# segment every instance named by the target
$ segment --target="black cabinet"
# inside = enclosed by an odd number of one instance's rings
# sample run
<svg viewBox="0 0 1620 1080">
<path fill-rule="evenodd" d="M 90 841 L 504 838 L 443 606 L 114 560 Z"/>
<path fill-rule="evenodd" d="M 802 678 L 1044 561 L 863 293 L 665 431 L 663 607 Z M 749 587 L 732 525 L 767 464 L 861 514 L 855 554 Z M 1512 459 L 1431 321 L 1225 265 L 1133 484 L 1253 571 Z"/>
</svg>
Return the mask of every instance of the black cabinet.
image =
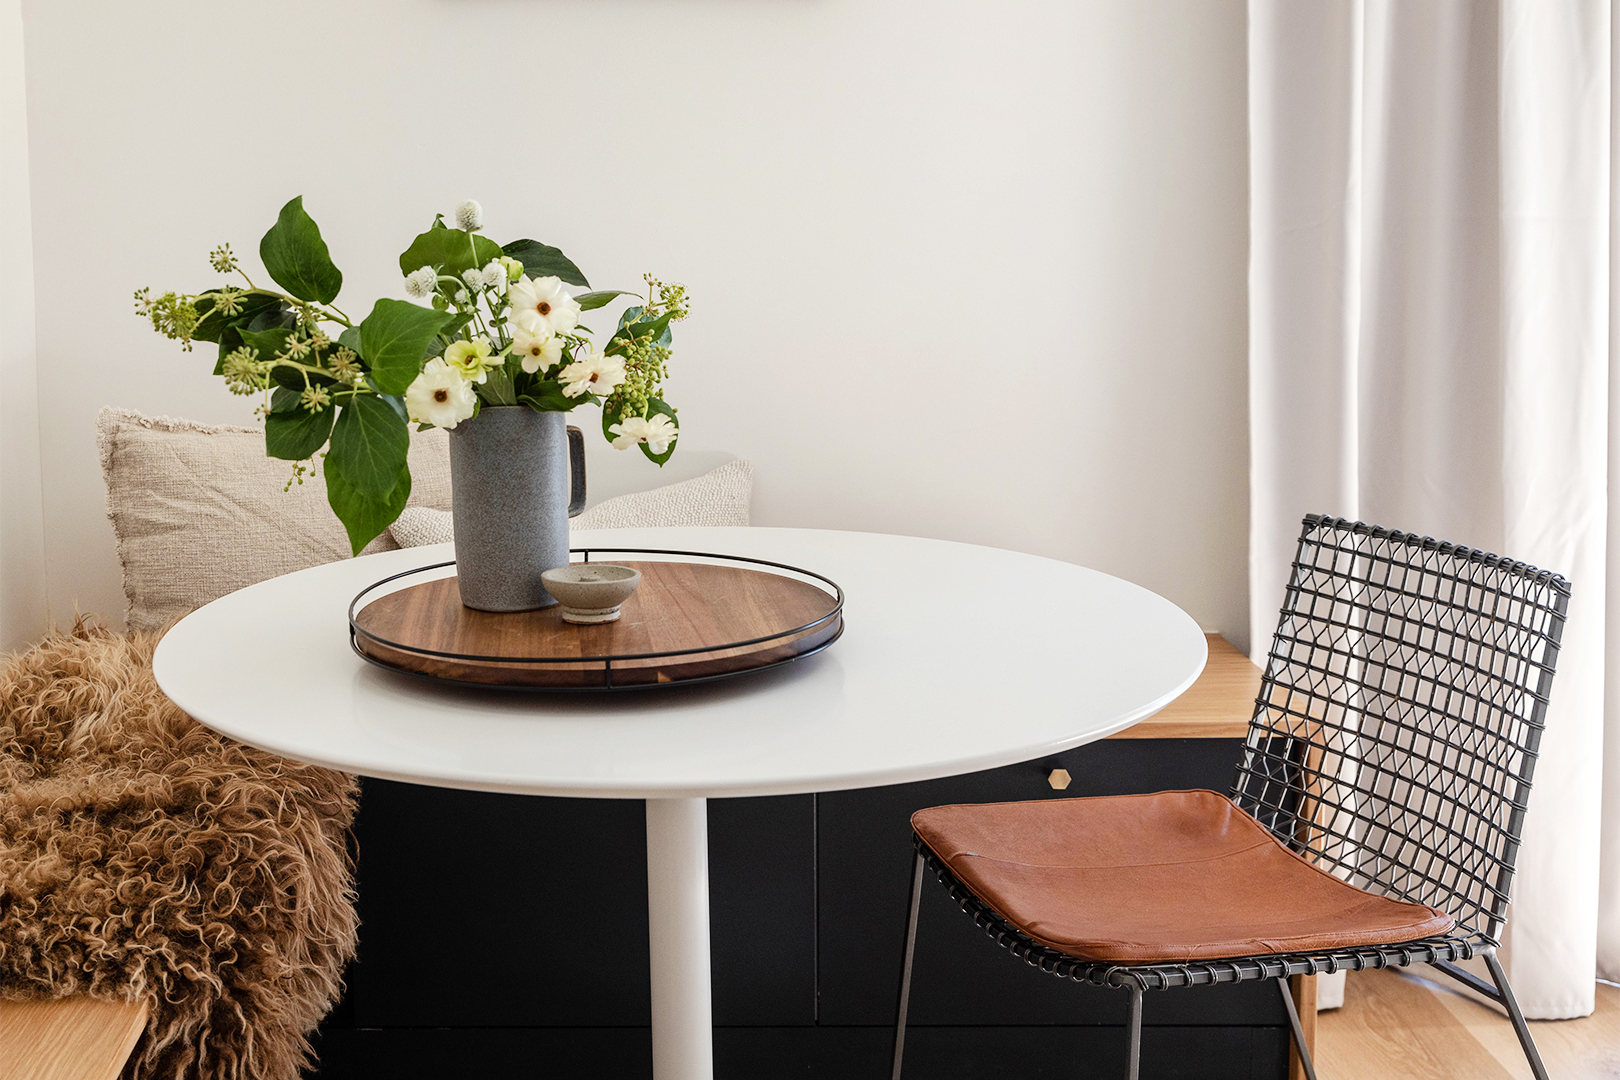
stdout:
<svg viewBox="0 0 1620 1080">
<path fill-rule="evenodd" d="M 650 1066 L 644 807 L 639 801 L 557 799 L 471 793 L 367 780 L 355 829 L 360 880 L 361 948 L 345 1001 L 316 1036 L 322 1078 L 446 1076 L 647 1078 Z M 719 1077 L 887 1077 L 912 861 L 908 816 L 924 806 L 1206 787 L 1225 791 L 1241 749 L 1237 740 L 1114 740 L 1033 762 L 943 780 L 809 796 L 710 801 L 709 812 L 716 1071 Z M 909 1075 L 934 1078 L 1115 1076 L 1123 1070 L 1125 994 L 1059 980 L 1024 965 L 991 941 L 931 882 L 924 895 L 907 1053 Z M 1286 1017 L 1272 985 L 1246 985 L 1147 995 L 1143 1076 L 1278 1080 L 1286 1065 Z M 1067 768 L 1073 783 L 1060 793 L 1046 783 L 1051 768 Z"/>
</svg>

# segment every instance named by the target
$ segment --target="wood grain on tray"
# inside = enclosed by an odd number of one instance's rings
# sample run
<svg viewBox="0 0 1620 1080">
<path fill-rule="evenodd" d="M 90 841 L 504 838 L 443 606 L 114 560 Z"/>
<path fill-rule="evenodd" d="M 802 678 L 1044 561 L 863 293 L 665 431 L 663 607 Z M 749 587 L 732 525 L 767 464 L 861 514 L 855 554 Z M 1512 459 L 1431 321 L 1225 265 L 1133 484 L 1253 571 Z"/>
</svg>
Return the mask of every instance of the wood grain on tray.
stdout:
<svg viewBox="0 0 1620 1080">
<path fill-rule="evenodd" d="M 841 631 L 841 617 L 826 618 L 836 607 L 836 598 L 814 585 L 778 574 L 729 565 L 611 560 L 642 571 L 642 586 L 624 603 L 619 621 L 580 626 L 563 622 L 560 606 L 519 613 L 489 613 L 463 607 L 453 576 L 414 585 L 372 601 L 355 614 L 356 643 L 365 655 L 387 666 L 435 677 L 485 684 L 536 687 L 583 688 L 677 682 L 740 672 L 790 660 L 825 644 Z M 649 652 L 666 655 L 634 659 Z"/>
</svg>

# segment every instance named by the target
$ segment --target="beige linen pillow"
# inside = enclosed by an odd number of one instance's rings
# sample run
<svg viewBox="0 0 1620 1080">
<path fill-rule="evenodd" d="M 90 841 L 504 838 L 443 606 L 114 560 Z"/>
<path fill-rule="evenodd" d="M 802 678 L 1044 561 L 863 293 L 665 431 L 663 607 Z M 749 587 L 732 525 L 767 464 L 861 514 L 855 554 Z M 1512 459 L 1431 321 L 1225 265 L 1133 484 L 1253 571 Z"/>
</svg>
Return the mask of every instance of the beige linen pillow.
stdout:
<svg viewBox="0 0 1620 1080">
<path fill-rule="evenodd" d="M 109 408 L 99 413 L 97 441 L 128 603 L 127 619 L 130 630 L 153 630 L 227 593 L 275 576 L 348 557 L 352 552 L 343 528 L 330 509 L 320 469 L 284 493 L 292 463 L 266 457 L 261 429 L 212 426 Z M 408 505 L 448 510 L 452 502 L 446 433 L 437 430 L 413 435 L 409 456 L 413 489 Z M 366 547 L 366 553 L 398 547 L 386 532 Z"/>
<path fill-rule="evenodd" d="M 745 460 L 734 460 L 692 480 L 608 499 L 588 509 L 572 520 L 572 526 L 579 529 L 700 526 L 748 526 L 751 496 L 752 466 Z M 454 534 L 451 514 L 442 510 L 408 507 L 390 528 L 392 539 L 399 547 L 408 548 L 453 541 Z"/>
</svg>

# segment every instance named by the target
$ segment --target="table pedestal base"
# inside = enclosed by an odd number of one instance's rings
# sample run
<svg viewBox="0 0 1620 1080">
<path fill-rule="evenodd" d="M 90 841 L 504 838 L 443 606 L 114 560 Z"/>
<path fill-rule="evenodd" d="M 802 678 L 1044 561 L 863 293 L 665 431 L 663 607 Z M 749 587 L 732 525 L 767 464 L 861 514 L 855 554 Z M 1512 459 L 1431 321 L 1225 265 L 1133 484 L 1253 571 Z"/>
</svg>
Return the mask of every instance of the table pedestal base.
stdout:
<svg viewBox="0 0 1620 1080">
<path fill-rule="evenodd" d="M 653 1071 L 655 1080 L 713 1080 L 707 830 L 707 804 L 704 798 L 648 799 L 646 803 Z"/>
</svg>

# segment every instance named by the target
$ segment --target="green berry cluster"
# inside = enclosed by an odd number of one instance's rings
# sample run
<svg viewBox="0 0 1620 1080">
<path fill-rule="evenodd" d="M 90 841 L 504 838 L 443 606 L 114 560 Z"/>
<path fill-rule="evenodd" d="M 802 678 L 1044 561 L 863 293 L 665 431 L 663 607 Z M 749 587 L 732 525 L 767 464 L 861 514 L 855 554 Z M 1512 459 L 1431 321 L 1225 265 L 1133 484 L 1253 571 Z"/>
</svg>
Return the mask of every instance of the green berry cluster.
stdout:
<svg viewBox="0 0 1620 1080">
<path fill-rule="evenodd" d="M 147 288 L 141 288 L 133 293 L 138 314 L 150 320 L 155 330 L 168 338 L 180 341 L 185 352 L 191 350 L 192 336 L 200 317 L 195 305 L 198 297 L 170 291 L 154 299 Z"/>
</svg>

